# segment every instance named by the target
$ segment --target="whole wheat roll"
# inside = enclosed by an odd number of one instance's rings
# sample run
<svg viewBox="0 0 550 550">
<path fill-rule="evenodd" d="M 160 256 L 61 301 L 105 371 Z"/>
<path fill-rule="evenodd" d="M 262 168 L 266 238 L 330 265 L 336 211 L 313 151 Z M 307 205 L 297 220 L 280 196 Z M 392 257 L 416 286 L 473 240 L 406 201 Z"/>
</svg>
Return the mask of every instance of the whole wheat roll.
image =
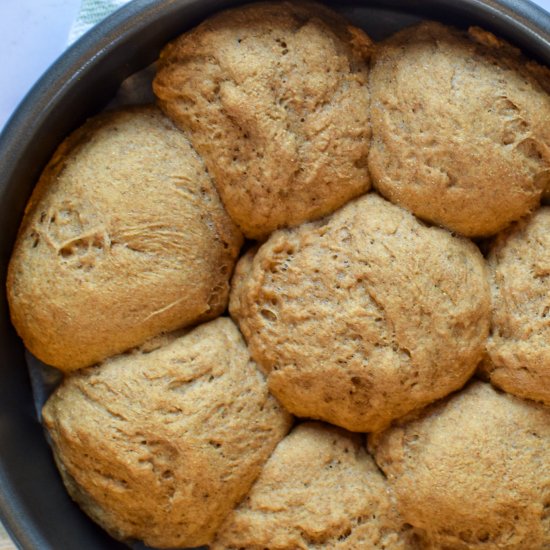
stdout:
<svg viewBox="0 0 550 550">
<path fill-rule="evenodd" d="M 9 265 L 7 288 L 12 322 L 29 350 L 45 363 L 69 371 L 88 366 L 135 346 L 158 334 L 218 316 L 226 307 L 231 273 L 242 243 L 242 236 L 225 211 L 202 162 L 185 136 L 155 107 L 137 107 L 103 114 L 91 119 L 62 143 L 45 169 L 27 207 Z"/>
<path fill-rule="evenodd" d="M 187 131 L 196 150 L 202 155 L 228 211 L 247 237 L 264 238 L 277 228 L 296 225 L 329 213 L 370 188 L 367 160 L 370 142 L 368 64 L 373 45 L 363 31 L 353 26 L 327 7 L 313 2 L 265 2 L 247 5 L 218 13 L 167 45 L 161 53 L 154 89 L 163 110 L 181 127 Z"/>
<path fill-rule="evenodd" d="M 550 70 L 527 59 L 508 43 L 481 29 L 474 27 L 465 32 L 434 22 L 424 22 L 400 31 L 380 44 L 374 55 L 370 81 L 373 140 L 369 156 L 369 166 L 375 187 L 389 200 L 407 208 L 420 217 L 469 237 L 479 237 L 493 235 L 537 208 L 543 192 L 550 184 Z"/>
</svg>

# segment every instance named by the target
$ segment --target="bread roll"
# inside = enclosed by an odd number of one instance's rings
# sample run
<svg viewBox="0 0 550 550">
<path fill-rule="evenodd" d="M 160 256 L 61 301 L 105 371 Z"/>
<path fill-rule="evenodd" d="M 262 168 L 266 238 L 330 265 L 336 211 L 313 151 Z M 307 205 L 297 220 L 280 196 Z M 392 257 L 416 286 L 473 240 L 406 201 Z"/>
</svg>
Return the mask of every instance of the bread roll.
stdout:
<svg viewBox="0 0 550 550">
<path fill-rule="evenodd" d="M 537 208 L 544 189 L 550 185 L 550 91 L 550 71 L 527 60 L 509 44 L 478 28 L 471 28 L 467 33 L 433 22 L 425 22 L 398 32 L 380 45 L 376 52 L 371 77 L 373 143 L 369 159 L 369 166 L 375 187 L 389 200 L 407 208 L 420 217 L 470 237 L 492 235 Z"/>
<path fill-rule="evenodd" d="M 384 432 L 369 437 L 369 445 L 395 493 L 403 518 L 413 526 L 423 542 L 421 547 L 431 550 L 447 549 L 458 550 L 542 550 L 550 546 L 550 409 L 496 391 L 488 384 L 476 381 L 459 393 L 421 412 L 418 417 L 398 422 Z"/>
<path fill-rule="evenodd" d="M 237 265 L 230 297 L 230 313 L 239 325 L 248 343 L 252 356 L 268 375 L 270 389 L 287 409 L 298 416 L 321 419 L 352 431 L 365 432 L 380 430 L 394 419 L 460 388 L 472 374 L 481 358 L 489 328 L 490 300 L 486 263 L 475 245 L 442 229 L 426 227 L 405 210 L 389 203 L 374 193 L 355 200 L 323 220 L 274 233 L 255 255 L 249 253 Z"/>
<path fill-rule="evenodd" d="M 202 162 L 181 132 L 156 108 L 142 107 L 106 113 L 90 120 L 63 142 L 44 171 L 29 203 L 10 262 L 8 277 L 8 295 L 12 321 L 28 349 L 42 361 L 66 371 L 88 366 L 135 346 L 158 334 L 218 316 L 226 307 L 231 273 L 242 242 L 242 236 L 225 211 Z"/>
<path fill-rule="evenodd" d="M 219 318 L 155 349 L 145 349 L 111 359 L 98 366 L 80 371 L 67 378 L 44 406 L 43 419 L 52 439 L 56 459 L 68 491 L 88 515 L 118 540 L 140 539 L 152 547 L 173 548 L 194 547 L 209 543 L 223 519 L 247 493 L 274 448 L 290 427 L 290 417 L 269 394 L 265 380 L 249 357 L 245 344 L 237 329 L 228 318 Z"/>
<path fill-rule="evenodd" d="M 324 6 L 310 2 L 267 2 L 257 3 L 218 13 L 165 47 L 160 58 L 154 89 L 162 108 L 181 127 L 188 131 L 193 145 L 203 157 L 229 213 L 248 238 L 263 238 L 279 227 L 295 225 L 330 213 L 352 198 L 366 192 L 370 186 L 367 163 L 370 138 L 368 76 L 368 61 L 372 47 L 369 37 Z"/>
<path fill-rule="evenodd" d="M 492 383 L 512 394 L 550 404 L 550 206 L 539 209 L 532 217 L 521 222 L 497 237 L 489 254 L 489 263 L 493 301 L 492 329 L 487 348 L 493 364 L 488 368 Z"/>
<path fill-rule="evenodd" d="M 309 422 L 300 425 L 288 436 L 280 442 L 248 496 L 225 521 L 211 550 L 263 550 L 267 548 L 271 550 L 356 550 L 360 549 L 379 550 L 406 550 L 414 547 L 397 512 L 386 482 L 371 458 L 364 449 L 362 437 L 327 425 Z"/>
</svg>

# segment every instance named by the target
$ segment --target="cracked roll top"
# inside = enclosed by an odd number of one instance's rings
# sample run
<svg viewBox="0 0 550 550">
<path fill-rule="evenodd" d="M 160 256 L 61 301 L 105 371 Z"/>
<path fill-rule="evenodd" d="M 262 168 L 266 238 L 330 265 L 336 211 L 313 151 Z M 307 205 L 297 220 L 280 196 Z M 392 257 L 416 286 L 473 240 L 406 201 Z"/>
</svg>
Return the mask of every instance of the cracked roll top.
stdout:
<svg viewBox="0 0 550 550">
<path fill-rule="evenodd" d="M 90 120 L 61 145 L 44 171 L 27 208 L 9 267 L 8 292 L 12 321 L 28 349 L 42 361 L 66 371 L 88 366 L 135 346 L 160 333 L 215 317 L 224 311 L 227 304 L 229 281 L 242 241 L 242 236 L 227 214 L 201 161 L 183 134 L 155 107 L 141 107 L 106 113 Z"/>
<path fill-rule="evenodd" d="M 397 423 L 386 431 L 369 437 L 369 445 L 393 490 L 403 517 L 422 539 L 424 549 L 482 550 L 541 550 L 550 547 L 550 409 L 494 390 L 489 384 L 474 382 L 461 392 L 413 417 Z"/>
<path fill-rule="evenodd" d="M 367 161 L 370 137 L 369 115 L 368 66 L 372 45 L 368 37 L 325 6 L 309 2 L 274 2 L 255 4 L 217 14 L 169 44 L 162 52 L 154 88 L 162 108 L 179 126 L 188 131 L 194 147 L 202 155 L 228 211 L 247 237 L 262 238 L 279 227 L 296 225 L 326 215 L 370 188 Z"/>
<path fill-rule="evenodd" d="M 543 207 L 530 218 L 524 220 L 497 237 L 489 254 L 489 265 L 493 298 L 492 330 L 487 346 L 492 362 L 487 369 L 492 383 L 512 394 L 550 404 L 550 207 Z"/>
<path fill-rule="evenodd" d="M 550 187 L 550 111 L 550 71 L 527 60 L 513 46 L 478 28 L 471 28 L 467 33 L 433 22 L 426 22 L 399 32 L 381 44 L 376 51 L 371 72 L 371 109 L 373 140 L 369 160 L 369 166 L 375 187 L 391 201 L 407 208 L 420 217 L 470 237 L 492 235 L 537 208 L 544 189 Z"/>
<path fill-rule="evenodd" d="M 348 550 L 366 549 L 373 550 L 403 550 L 415 548 L 411 537 L 397 511 L 386 481 L 363 446 L 362 437 L 331 426 L 310 422 L 297 426 L 291 434 L 281 441 L 266 464 L 248 496 L 225 520 L 211 550 L 236 550 L 245 548 L 249 550 L 313 550 L 317 549 Z"/>
<path fill-rule="evenodd" d="M 266 381 L 250 358 L 242 337 L 230 319 L 219 318 L 154 350 L 137 350 L 131 354 L 113 358 L 98 366 L 82 370 L 66 378 L 44 407 L 43 417 L 52 439 L 56 460 L 69 493 L 88 514 L 114 537 L 125 540 L 140 539 L 150 546 L 180 548 L 208 544 L 222 521 L 246 494 L 273 450 L 289 429 L 291 418 L 268 392 Z"/>
<path fill-rule="evenodd" d="M 247 340 L 252 357 L 267 372 L 270 389 L 288 410 L 299 416 L 321 419 L 353 431 L 366 432 L 382 429 L 393 419 L 444 396 L 462 386 L 473 373 L 482 356 L 489 327 L 490 300 L 487 270 L 482 255 L 474 244 L 443 229 L 425 226 L 406 210 L 391 204 L 373 193 L 351 202 L 330 217 L 295 228 L 274 233 L 255 255 L 250 251 L 237 265 L 230 297 L 230 311 Z"/>
</svg>

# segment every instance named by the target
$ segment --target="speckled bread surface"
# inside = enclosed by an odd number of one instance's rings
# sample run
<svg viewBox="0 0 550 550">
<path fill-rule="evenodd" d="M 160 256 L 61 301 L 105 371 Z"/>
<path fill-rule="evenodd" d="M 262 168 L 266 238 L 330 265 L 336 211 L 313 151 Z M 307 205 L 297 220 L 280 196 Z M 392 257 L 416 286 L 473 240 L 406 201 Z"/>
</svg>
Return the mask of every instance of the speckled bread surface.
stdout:
<svg viewBox="0 0 550 550">
<path fill-rule="evenodd" d="M 366 192 L 370 186 L 367 164 L 370 136 L 369 116 L 368 66 L 372 45 L 368 37 L 325 6 L 309 2 L 270 2 L 253 4 L 217 14 L 169 44 L 161 54 L 154 90 L 164 111 L 188 132 L 195 148 L 202 156 L 229 213 L 248 238 L 263 238 L 278 227 L 294 225 L 322 216 L 336 209 L 352 198 Z"/>
<path fill-rule="evenodd" d="M 495 385 L 512 394 L 540 401 L 550 406 L 550 207 L 543 207 L 532 216 L 498 236 L 489 255 L 489 262 L 493 302 L 492 330 L 487 346 L 493 365 L 489 368 L 491 380 Z"/>
<path fill-rule="evenodd" d="M 424 226 L 407 211 L 386 201 L 375 194 L 369 194 L 352 202 L 325 219 L 274 233 L 254 256 L 252 251 L 238 262 L 232 284 L 230 311 L 245 336 L 252 356 L 268 375 L 269 388 L 288 410 L 299 416 L 321 419 L 353 431 L 368 432 L 384 428 L 391 420 L 460 388 L 472 374 L 481 358 L 489 328 L 490 299 L 485 262 L 475 245 L 440 228 Z"/>
<path fill-rule="evenodd" d="M 424 540 L 423 548 L 438 550 L 543 550 L 550 547 L 550 408 L 498 392 L 486 383 L 474 382 L 461 392 L 423 411 L 415 418 L 397 423 L 386 431 L 369 437 L 369 445 L 395 493 L 402 515 Z"/>
<path fill-rule="evenodd" d="M 53 442 L 56 458 L 69 493 L 90 516 L 115 537 L 121 539 L 140 539 L 150 546 L 181 548 L 207 544 L 225 517 L 247 493 L 273 449 L 290 428 L 290 417 L 269 393 L 265 380 L 249 357 L 244 341 L 230 318 L 221 318 L 203 325 L 163 346 L 113 358 L 98 366 L 80 371 L 67 378 L 46 404 L 42 415 Z"/>
<path fill-rule="evenodd" d="M 183 134 L 155 107 L 141 107 L 106 113 L 90 120 L 63 142 L 44 171 L 29 203 L 10 262 L 7 287 L 12 321 L 28 349 L 42 361 L 66 371 L 88 366 L 137 345 L 158 334 L 220 315 L 226 307 L 231 273 L 242 242 L 242 236 L 227 214 L 201 161 Z"/>
<path fill-rule="evenodd" d="M 487 32 L 475 27 L 467 33 L 433 22 L 424 22 L 416 26 L 400 31 L 379 45 L 375 54 L 370 79 L 373 141 L 369 158 L 369 165 L 374 185 L 388 199 L 409 209 L 420 217 L 468 236 L 486 236 L 496 233 L 536 208 L 545 187 L 550 184 L 550 118 L 549 71 L 523 58 L 518 50 Z"/>
<path fill-rule="evenodd" d="M 249 494 L 236 510 L 228 516 L 221 528 L 211 550 L 264 550 L 268 548 L 272 550 L 355 550 L 359 549 L 380 550 L 402 550 L 414 548 L 410 536 L 398 514 L 386 481 L 363 446 L 362 437 L 331 426 L 310 422 L 297 426 L 291 434 L 281 441 Z"/>
<path fill-rule="evenodd" d="M 550 550 L 550 72 L 504 41 L 477 27 L 464 31 L 429 21 L 400 31 L 378 44 L 328 7 L 309 0 L 249 3 L 215 14 L 165 46 L 157 63 L 135 77 L 158 71 L 152 83 L 158 106 L 128 107 L 92 118 L 62 143 L 43 172 L 28 205 L 8 269 L 7 290 L 12 321 L 29 351 L 65 373 L 43 408 L 42 417 L 61 477 L 73 501 L 112 537 L 132 547 L 181 549 L 209 545 L 211 550 Z M 293 414 L 304 419 L 292 431 Z M 127 103 L 124 90 L 114 102 Z"/>
</svg>

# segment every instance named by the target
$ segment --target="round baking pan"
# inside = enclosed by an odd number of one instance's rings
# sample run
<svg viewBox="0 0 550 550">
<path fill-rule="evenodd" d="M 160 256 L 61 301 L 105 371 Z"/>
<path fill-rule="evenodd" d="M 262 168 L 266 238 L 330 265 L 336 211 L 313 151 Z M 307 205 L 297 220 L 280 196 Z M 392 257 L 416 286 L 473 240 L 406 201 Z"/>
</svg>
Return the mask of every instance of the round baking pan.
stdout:
<svg viewBox="0 0 550 550">
<path fill-rule="evenodd" d="M 33 88 L 11 119 L 0 138 L 0 280 L 4 289 L 8 261 L 25 205 L 39 174 L 60 141 L 88 117 L 102 108 L 115 93 L 123 79 L 154 61 L 163 45 L 172 38 L 195 25 L 211 13 L 238 3 L 230 0 L 134 0 L 84 36 L 59 59 Z M 62 485 L 41 427 L 35 414 L 23 346 L 10 323 L 5 291 L 0 296 L 0 514 L 13 538 L 22 549 L 54 549 L 105 550 L 126 547 L 112 539 L 90 521 L 69 498 Z M 550 15 L 527 0 L 358 0 L 347 2 L 331 2 L 332 6 L 363 28 L 373 39 L 380 39 L 400 28 L 421 19 L 436 19 L 459 26 L 479 25 L 511 41 L 533 57 L 550 66 Z"/>
</svg>

